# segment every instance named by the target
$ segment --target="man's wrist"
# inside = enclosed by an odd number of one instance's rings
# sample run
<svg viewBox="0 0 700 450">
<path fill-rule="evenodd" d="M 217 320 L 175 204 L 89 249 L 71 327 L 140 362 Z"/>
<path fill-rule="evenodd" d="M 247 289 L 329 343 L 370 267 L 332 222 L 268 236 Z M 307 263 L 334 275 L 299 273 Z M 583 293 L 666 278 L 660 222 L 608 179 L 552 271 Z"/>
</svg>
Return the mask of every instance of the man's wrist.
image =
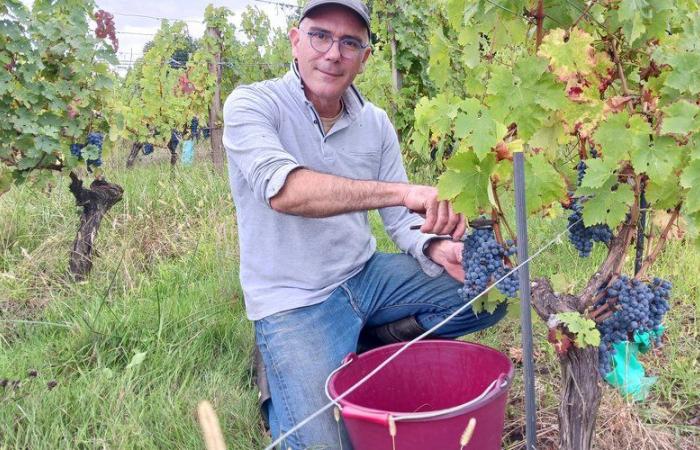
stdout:
<svg viewBox="0 0 700 450">
<path fill-rule="evenodd" d="M 434 263 L 435 261 L 432 255 L 433 251 L 435 247 L 434 245 L 438 242 L 450 239 L 451 238 L 440 236 L 432 237 L 424 242 L 422 251 L 424 255 L 431 259 Z"/>
</svg>

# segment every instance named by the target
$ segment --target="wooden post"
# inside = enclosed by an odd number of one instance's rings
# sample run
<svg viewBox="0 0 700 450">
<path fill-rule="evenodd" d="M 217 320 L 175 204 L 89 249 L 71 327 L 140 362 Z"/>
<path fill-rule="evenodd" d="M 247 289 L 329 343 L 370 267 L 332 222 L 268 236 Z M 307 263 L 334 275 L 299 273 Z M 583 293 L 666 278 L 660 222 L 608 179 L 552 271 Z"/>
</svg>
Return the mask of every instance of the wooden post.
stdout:
<svg viewBox="0 0 700 450">
<path fill-rule="evenodd" d="M 392 11 L 390 18 L 387 22 L 387 29 L 390 42 L 391 52 L 391 66 L 392 74 L 394 99 L 392 101 L 392 122 L 395 123 L 398 110 L 396 103 L 396 100 L 403 85 L 403 76 L 399 71 L 397 65 L 398 50 L 397 49 L 397 43 L 394 30 L 392 24 L 392 19 L 394 15 Z M 401 130 L 396 129 L 399 141 L 401 142 Z"/>
<path fill-rule="evenodd" d="M 216 41 L 216 51 L 213 59 L 209 64 L 209 68 L 210 74 L 214 75 L 216 80 L 216 84 L 210 108 L 209 122 L 208 125 L 210 130 L 211 148 L 211 157 L 215 170 L 221 172 L 224 168 L 224 151 L 222 139 L 223 135 L 223 127 L 221 113 L 221 80 L 222 76 L 221 57 L 221 35 L 219 30 L 215 28 L 208 28 L 207 33 Z"/>
</svg>

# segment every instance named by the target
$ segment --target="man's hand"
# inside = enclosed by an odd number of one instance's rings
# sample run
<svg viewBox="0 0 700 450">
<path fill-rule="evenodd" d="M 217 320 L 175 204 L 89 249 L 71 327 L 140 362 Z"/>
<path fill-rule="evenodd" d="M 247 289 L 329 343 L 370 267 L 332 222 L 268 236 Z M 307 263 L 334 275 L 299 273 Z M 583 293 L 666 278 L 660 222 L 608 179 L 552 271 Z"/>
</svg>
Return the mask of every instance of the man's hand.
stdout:
<svg viewBox="0 0 700 450">
<path fill-rule="evenodd" d="M 462 253 L 464 244 L 461 242 L 456 242 L 444 239 L 435 239 L 429 243 L 425 253 L 431 260 L 440 265 L 446 270 L 449 275 L 459 282 L 464 282 L 464 271 L 462 265 Z"/>
<path fill-rule="evenodd" d="M 406 207 L 411 210 L 425 216 L 425 221 L 420 230 L 424 233 L 430 233 L 440 235 L 450 235 L 456 241 L 461 239 L 466 229 L 466 223 L 464 217 L 460 214 L 455 213 L 450 203 L 444 200 L 442 201 L 438 200 L 438 192 L 436 188 L 427 186 L 415 185 L 411 185 L 404 196 L 403 202 Z"/>
</svg>

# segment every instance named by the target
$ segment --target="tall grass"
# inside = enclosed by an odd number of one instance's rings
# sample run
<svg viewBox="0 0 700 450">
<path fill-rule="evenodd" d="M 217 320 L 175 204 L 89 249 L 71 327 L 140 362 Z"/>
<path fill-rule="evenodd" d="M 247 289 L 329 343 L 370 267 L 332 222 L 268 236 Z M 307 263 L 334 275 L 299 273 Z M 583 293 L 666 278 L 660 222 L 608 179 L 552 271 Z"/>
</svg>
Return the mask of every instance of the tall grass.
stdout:
<svg viewBox="0 0 700 450">
<path fill-rule="evenodd" d="M 205 162 L 171 171 L 167 163 L 139 163 L 131 170 L 122 169 L 124 154 L 115 154 L 106 168 L 111 180 L 125 187 L 124 199 L 105 217 L 96 242 L 98 254 L 91 277 L 83 284 L 73 284 L 67 278 L 68 251 L 78 224 L 78 212 L 67 189 L 68 179 L 58 179 L 51 193 L 39 193 L 28 187 L 15 188 L 0 198 L 0 379 L 6 382 L 0 389 L 0 448 L 203 448 L 193 411 L 198 401 L 207 398 L 216 408 L 230 449 L 262 448 L 269 441 L 261 428 L 257 408 L 257 394 L 251 383 L 252 326 L 245 317 L 239 283 L 235 215 L 225 175 L 215 174 Z M 681 447 L 697 442 L 697 434 L 689 423 L 698 415 L 699 393 L 698 376 L 698 253 L 684 243 L 673 242 L 655 272 L 674 281 L 675 306 L 669 316 L 668 342 L 662 352 L 644 359 L 651 373 L 660 377 L 649 401 L 633 408 L 635 419 L 648 430 L 661 430 Z M 541 444 L 552 438 L 552 416 L 557 400 L 558 372 L 555 354 L 544 340 L 544 327 L 538 322 L 536 347 Z M 579 287 L 604 255 L 599 248 L 589 260 L 581 260 L 565 241 L 532 263 L 533 276 L 564 274 Z M 520 337 L 517 316 L 496 327 L 469 337 L 511 354 L 516 361 Z M 505 447 L 520 448 L 523 414 L 520 381 L 512 387 Z M 565 220 L 531 222 L 531 248 L 538 248 L 565 225 Z M 608 393 L 601 413 L 600 430 L 608 430 L 621 410 L 617 394 Z M 382 250 L 393 250 L 374 213 L 371 220 Z M 597 448 L 613 448 L 610 437 L 600 436 Z"/>
</svg>

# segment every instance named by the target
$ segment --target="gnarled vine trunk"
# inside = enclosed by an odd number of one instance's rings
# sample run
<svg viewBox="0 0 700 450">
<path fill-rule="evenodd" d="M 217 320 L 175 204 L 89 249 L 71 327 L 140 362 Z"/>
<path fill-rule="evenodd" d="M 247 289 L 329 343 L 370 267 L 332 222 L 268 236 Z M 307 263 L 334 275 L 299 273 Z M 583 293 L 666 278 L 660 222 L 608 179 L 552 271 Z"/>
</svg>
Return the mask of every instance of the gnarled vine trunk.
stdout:
<svg viewBox="0 0 700 450">
<path fill-rule="evenodd" d="M 586 450 L 592 447 L 596 418 L 602 394 L 597 370 L 598 364 L 598 349 L 590 347 L 580 349 L 572 346 L 565 354 L 560 355 L 561 385 L 560 405 L 558 409 L 560 445 L 560 450 Z M 582 303 L 581 298 L 570 295 L 556 295 L 547 279 L 538 279 L 533 286 L 532 293 L 533 305 L 538 314 L 546 323 L 551 316 L 562 312 L 577 311 Z"/>
<path fill-rule="evenodd" d="M 84 209 L 80 219 L 80 223 L 71 251 L 69 261 L 69 270 L 75 281 L 81 281 L 85 279 L 91 270 L 93 262 L 94 241 L 100 226 L 102 218 L 111 207 L 122 199 L 123 190 L 121 186 L 99 179 L 92 182 L 90 189 L 84 189 L 82 181 L 72 171 L 70 175 L 71 179 L 70 190 L 76 200 L 76 204 Z"/>
<path fill-rule="evenodd" d="M 598 349 L 590 347 L 582 349 L 572 347 L 560 358 L 561 378 L 562 388 L 558 413 L 559 421 L 560 450 L 582 450 L 592 448 L 596 419 L 602 393 L 597 370 L 598 364 Z"/>
<path fill-rule="evenodd" d="M 143 143 L 133 143 L 131 149 L 130 153 L 127 159 L 126 166 L 127 168 L 131 168 L 134 164 L 139 152 L 141 151 L 143 147 Z"/>
</svg>

